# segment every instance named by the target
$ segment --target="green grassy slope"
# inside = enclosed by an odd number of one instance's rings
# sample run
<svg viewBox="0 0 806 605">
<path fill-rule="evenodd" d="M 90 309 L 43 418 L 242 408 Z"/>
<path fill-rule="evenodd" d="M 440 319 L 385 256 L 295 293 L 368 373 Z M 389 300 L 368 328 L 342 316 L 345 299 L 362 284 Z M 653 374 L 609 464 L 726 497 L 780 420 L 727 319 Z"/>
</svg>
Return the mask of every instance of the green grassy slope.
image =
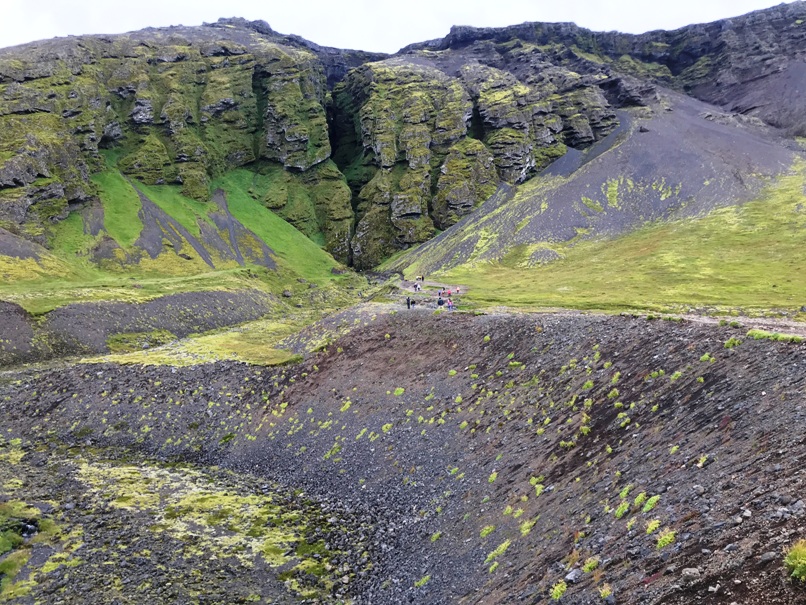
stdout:
<svg viewBox="0 0 806 605">
<path fill-rule="evenodd" d="M 132 246 L 139 236 L 143 226 L 138 214 L 142 206 L 139 197 L 127 180 L 115 169 L 111 168 L 92 176 L 92 181 L 97 185 L 104 212 L 104 228 L 110 236 L 124 249 Z"/>
<path fill-rule="evenodd" d="M 225 191 L 230 211 L 235 218 L 269 245 L 277 254 L 283 265 L 307 279 L 313 280 L 332 279 L 331 269 L 338 265 L 331 256 L 281 218 L 263 206 L 248 194 L 253 182 L 253 173 L 244 169 L 236 169 L 213 182 L 213 189 L 220 188 Z"/>
<path fill-rule="evenodd" d="M 115 168 L 109 167 L 91 178 L 97 187 L 104 213 L 103 229 L 97 237 L 87 233 L 82 215 L 74 211 L 67 219 L 51 225 L 50 250 L 38 248 L 39 259 L 0 256 L 0 298 L 21 304 L 31 312 L 42 313 L 72 302 L 108 300 L 143 301 L 167 294 L 199 290 L 258 288 L 274 292 L 301 287 L 296 279 L 301 278 L 323 285 L 344 279 L 330 271 L 339 264 L 310 239 L 248 195 L 252 174 L 246 170 L 237 170 L 220 178 L 214 185 L 226 192 L 232 215 L 274 251 L 278 265 L 277 272 L 254 266 L 240 267 L 231 261 L 217 265 L 218 270 L 211 270 L 201 262 L 192 262 L 179 259 L 172 249 L 167 249 L 154 260 L 143 254 L 117 262 L 95 264 L 88 254 L 106 235 L 120 246 L 121 258 L 136 250 L 135 244 L 144 226 L 137 213 L 143 208 L 134 186 Z M 137 187 L 159 207 L 196 237 L 200 235 L 201 221 L 214 225 L 208 214 L 219 210 L 215 203 L 203 203 L 183 196 L 177 186 L 150 186 L 136 183 Z M 183 252 L 194 254 L 190 246 L 183 246 Z"/>
<path fill-rule="evenodd" d="M 693 306 L 713 306 L 752 309 L 773 308 L 796 309 L 806 302 L 806 166 L 800 164 L 794 174 L 781 178 L 756 200 L 742 206 L 720 209 L 701 218 L 654 224 L 613 240 L 583 241 L 574 246 L 557 249 L 564 257 L 550 264 L 533 267 L 525 266 L 532 250 L 525 246 L 515 249 L 500 262 L 476 266 L 461 266 L 438 277 L 447 282 L 465 284 L 471 288 L 467 298 L 481 305 L 552 306 L 591 309 L 678 309 Z"/>
</svg>

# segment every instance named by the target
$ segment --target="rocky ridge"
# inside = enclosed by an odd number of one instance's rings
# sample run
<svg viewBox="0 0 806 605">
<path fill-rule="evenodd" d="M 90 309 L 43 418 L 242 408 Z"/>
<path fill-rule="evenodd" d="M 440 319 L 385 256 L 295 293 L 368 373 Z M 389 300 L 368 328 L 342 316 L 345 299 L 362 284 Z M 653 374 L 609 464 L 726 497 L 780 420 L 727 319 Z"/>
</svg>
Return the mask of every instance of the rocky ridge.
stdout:
<svg viewBox="0 0 806 605">
<path fill-rule="evenodd" d="M 643 35 L 592 32 L 571 24 L 530 23 L 504 28 L 454 27 L 446 38 L 412 45 L 391 56 L 321 47 L 298 37 L 279 34 L 263 22 L 228 19 L 198 27 L 150 29 L 117 36 L 89 36 L 40 42 L 0 51 L 0 228 L 48 246 L 49 226 L 98 195 L 90 176 L 109 165 L 146 184 L 177 183 L 185 196 L 208 202 L 211 179 L 241 166 L 260 174 L 281 169 L 288 194 L 260 200 L 325 247 L 340 261 L 368 269 L 395 252 L 427 240 L 458 221 L 491 196 L 498 184 L 524 182 L 570 150 L 583 151 L 619 128 L 618 110 L 639 107 L 662 112 L 665 86 L 777 128 L 783 136 L 801 136 L 805 107 L 797 90 L 806 68 L 806 3 L 795 2 L 733 19 Z"/>
</svg>

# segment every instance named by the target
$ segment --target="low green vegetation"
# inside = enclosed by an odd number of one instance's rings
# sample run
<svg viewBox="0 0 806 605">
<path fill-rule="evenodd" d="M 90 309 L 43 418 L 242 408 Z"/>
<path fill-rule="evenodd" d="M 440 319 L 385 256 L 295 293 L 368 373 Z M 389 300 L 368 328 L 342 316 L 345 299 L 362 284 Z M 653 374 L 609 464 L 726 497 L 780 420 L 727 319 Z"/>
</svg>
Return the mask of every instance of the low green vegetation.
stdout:
<svg viewBox="0 0 806 605">
<path fill-rule="evenodd" d="M 743 205 L 716 210 L 703 217 L 652 224 L 612 240 L 583 240 L 564 250 L 564 258 L 544 265 L 525 268 L 521 265 L 533 252 L 528 246 L 520 246 L 499 262 L 475 266 L 463 265 L 438 276 L 440 280 L 468 285 L 464 300 L 479 305 L 504 305 L 516 307 L 566 307 L 609 310 L 638 309 L 677 309 L 682 306 L 709 305 L 751 310 L 775 308 L 795 309 L 801 306 L 806 288 L 806 215 L 801 211 L 806 183 L 806 167 L 799 163 L 792 175 L 783 177 L 768 187 L 756 200 Z"/>
<path fill-rule="evenodd" d="M 97 186 L 104 212 L 104 228 L 111 238 L 115 240 L 124 250 L 130 248 L 139 237 L 143 227 L 142 222 L 139 217 L 142 205 L 139 197 L 134 189 L 121 173 L 114 169 L 108 169 L 92 176 L 92 181 Z"/>
<path fill-rule="evenodd" d="M 746 336 L 755 340 L 770 340 L 782 342 L 798 343 L 802 343 L 804 339 L 801 336 L 788 334 L 782 334 L 775 332 L 771 332 L 755 329 L 753 329 L 747 332 Z"/>
<path fill-rule="evenodd" d="M 790 547 L 786 552 L 784 560 L 784 565 L 790 574 L 792 578 L 800 581 L 806 583 L 806 539 L 801 539 Z"/>
<path fill-rule="evenodd" d="M 212 185 L 213 189 L 221 188 L 226 192 L 229 209 L 233 216 L 257 235 L 275 252 L 282 263 L 290 270 L 309 280 L 333 279 L 331 270 L 339 265 L 315 243 L 303 235 L 288 223 L 255 200 L 249 194 L 249 190 L 252 185 L 252 173 L 244 169 L 237 169 L 214 181 Z"/>
<path fill-rule="evenodd" d="M 108 163 L 112 160 L 107 158 L 108 168 L 92 176 L 104 211 L 103 230 L 96 236 L 89 234 L 82 214 L 75 212 L 51 226 L 49 252 L 43 249 L 38 260 L 0 256 L 0 298 L 20 304 L 31 313 L 40 314 L 70 303 L 101 301 L 143 302 L 160 296 L 190 291 L 260 289 L 278 294 L 286 289 L 300 289 L 296 279 L 301 278 L 323 287 L 355 279 L 351 273 L 339 274 L 333 272 L 339 265 L 327 252 L 248 194 L 252 173 L 243 168 L 223 176 L 212 185 L 225 190 L 232 215 L 269 246 L 279 266 L 278 271 L 252 266 L 240 267 L 233 259 L 223 259 L 213 247 L 207 246 L 217 268 L 211 269 L 189 244 L 182 246 L 182 252 L 189 255 L 189 260 L 180 258 L 170 246 L 154 259 L 135 246 L 144 226 L 139 215 L 142 205 L 135 186 L 193 237 L 204 243 L 200 227 L 205 224 L 210 232 L 218 232 L 209 215 L 220 210 L 213 202 L 204 203 L 184 196 L 178 186 L 132 183 Z M 89 255 L 105 235 L 119 246 L 110 257 L 95 263 Z M 257 240 L 240 244 L 255 248 L 258 244 Z"/>
<path fill-rule="evenodd" d="M 550 593 L 552 600 L 559 601 L 563 597 L 567 590 L 567 585 L 565 581 L 560 581 L 552 586 Z"/>
</svg>

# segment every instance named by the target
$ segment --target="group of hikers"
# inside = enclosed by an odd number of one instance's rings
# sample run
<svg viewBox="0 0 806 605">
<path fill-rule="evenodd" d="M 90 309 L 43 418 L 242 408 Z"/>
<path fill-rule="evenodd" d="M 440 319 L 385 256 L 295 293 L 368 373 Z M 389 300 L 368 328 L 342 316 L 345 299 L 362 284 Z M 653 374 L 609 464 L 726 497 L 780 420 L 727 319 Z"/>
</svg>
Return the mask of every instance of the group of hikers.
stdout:
<svg viewBox="0 0 806 605">
<path fill-rule="evenodd" d="M 440 287 L 438 290 L 436 304 L 437 309 L 447 308 L 450 312 L 456 309 L 456 305 L 452 297 L 460 295 L 460 289 L 458 286 L 452 289 L 448 287 Z M 412 287 L 414 293 L 422 292 L 422 284 L 424 281 L 424 276 L 417 276 Z M 414 308 L 419 303 L 413 298 L 407 295 L 406 304 L 408 309 Z"/>
</svg>

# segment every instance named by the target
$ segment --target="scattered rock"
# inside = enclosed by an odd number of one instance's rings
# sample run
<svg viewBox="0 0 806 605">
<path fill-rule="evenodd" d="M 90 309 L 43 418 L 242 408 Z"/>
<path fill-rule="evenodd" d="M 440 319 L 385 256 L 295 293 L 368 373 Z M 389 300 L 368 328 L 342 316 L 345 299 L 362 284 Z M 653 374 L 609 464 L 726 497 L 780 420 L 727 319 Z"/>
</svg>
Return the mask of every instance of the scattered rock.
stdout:
<svg viewBox="0 0 806 605">
<path fill-rule="evenodd" d="M 778 557 L 778 553 L 771 552 L 766 552 L 757 559 L 762 563 L 768 563 L 771 561 L 775 561 Z"/>
<path fill-rule="evenodd" d="M 581 579 L 584 574 L 583 570 L 576 568 L 578 569 L 574 569 L 565 576 L 565 579 L 567 582 L 576 583 Z"/>
</svg>

